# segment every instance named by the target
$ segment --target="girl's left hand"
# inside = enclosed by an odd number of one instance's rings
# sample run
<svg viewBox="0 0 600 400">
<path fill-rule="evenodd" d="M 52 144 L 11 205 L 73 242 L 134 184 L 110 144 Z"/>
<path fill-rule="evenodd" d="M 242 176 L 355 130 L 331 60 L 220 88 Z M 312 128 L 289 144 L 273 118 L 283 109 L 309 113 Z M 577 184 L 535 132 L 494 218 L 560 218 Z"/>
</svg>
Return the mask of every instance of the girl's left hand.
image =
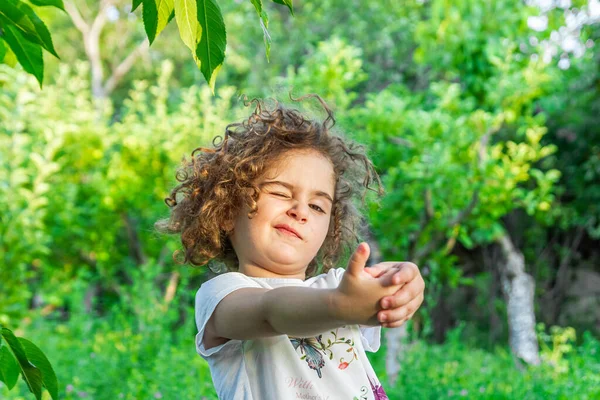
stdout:
<svg viewBox="0 0 600 400">
<path fill-rule="evenodd" d="M 395 328 L 400 326 L 410 319 L 421 305 L 424 299 L 424 292 L 425 284 L 418 267 L 414 263 L 408 262 L 383 262 L 363 269 L 374 277 L 378 277 L 392 269 L 398 270 L 391 279 L 392 285 L 397 285 L 400 287 L 394 295 L 383 297 L 380 301 L 381 311 L 379 311 L 377 316 L 383 327 L 391 328 Z"/>
</svg>

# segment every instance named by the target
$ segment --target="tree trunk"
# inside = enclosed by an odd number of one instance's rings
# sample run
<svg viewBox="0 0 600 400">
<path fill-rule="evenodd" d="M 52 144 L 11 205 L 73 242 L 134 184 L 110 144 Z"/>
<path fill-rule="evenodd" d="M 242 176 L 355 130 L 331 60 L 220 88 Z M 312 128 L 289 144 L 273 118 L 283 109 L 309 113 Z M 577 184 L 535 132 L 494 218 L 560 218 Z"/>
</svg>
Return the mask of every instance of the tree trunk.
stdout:
<svg viewBox="0 0 600 400">
<path fill-rule="evenodd" d="M 483 262 L 485 270 L 490 273 L 490 286 L 487 299 L 489 316 L 489 322 L 488 343 L 491 348 L 493 346 L 501 335 L 503 327 L 501 318 L 496 308 L 496 303 L 497 295 L 500 289 L 498 284 L 500 279 L 500 273 L 496 267 L 499 261 L 497 255 L 497 247 L 487 246 L 482 249 Z"/>
<path fill-rule="evenodd" d="M 99 111 L 103 109 L 103 102 L 113 91 L 117 86 L 121 80 L 133 66 L 137 58 L 149 49 L 149 43 L 147 39 L 142 40 L 122 61 L 121 63 L 110 71 L 111 75 L 105 81 L 105 78 L 100 41 L 102 31 L 107 21 L 107 11 L 109 7 L 113 6 L 113 0 L 100 0 L 98 11 L 92 22 L 86 21 L 80 13 L 78 9 L 73 2 L 69 1 L 64 2 L 65 9 L 71 18 L 77 29 L 82 33 L 85 52 L 90 63 L 91 75 L 91 87 L 94 100 Z"/>
<path fill-rule="evenodd" d="M 540 363 L 539 351 L 535 328 L 534 298 L 535 282 L 533 278 L 525 272 L 524 256 L 513 244 L 509 236 L 505 233 L 498 241 L 506 263 L 500 263 L 501 286 L 507 303 L 507 312 L 510 348 L 517 359 L 521 359 L 528 364 L 536 365 Z"/>
</svg>

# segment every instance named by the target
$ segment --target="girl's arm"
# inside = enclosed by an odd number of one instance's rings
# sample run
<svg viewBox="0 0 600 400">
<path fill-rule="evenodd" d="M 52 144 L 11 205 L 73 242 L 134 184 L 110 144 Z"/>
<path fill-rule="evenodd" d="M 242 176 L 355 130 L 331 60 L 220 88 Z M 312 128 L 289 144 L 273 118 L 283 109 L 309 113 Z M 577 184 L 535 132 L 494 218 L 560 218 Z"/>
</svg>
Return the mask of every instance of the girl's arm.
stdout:
<svg viewBox="0 0 600 400">
<path fill-rule="evenodd" d="M 274 289 L 250 288 L 240 289 L 223 298 L 214 311 L 205 328 L 204 335 L 204 342 L 206 350 L 232 339 L 245 340 L 285 334 L 292 336 L 302 337 L 313 336 L 327 330 L 342 326 L 348 322 L 337 319 L 335 308 L 332 304 L 336 289 L 327 289 L 300 287 L 283 287 Z"/>
<path fill-rule="evenodd" d="M 205 328 L 204 342 L 207 349 L 223 343 L 230 339 L 244 340 L 284 334 L 300 337 L 314 336 L 327 330 L 350 324 L 377 325 L 377 313 L 381 308 L 378 301 L 384 296 L 392 295 L 399 288 L 392 284 L 393 270 L 376 278 L 363 270 L 369 254 L 368 249 L 365 245 L 360 245 L 353 256 L 338 288 L 334 289 L 327 289 L 304 287 L 282 287 L 274 289 L 252 288 L 239 289 L 222 299 L 215 309 Z"/>
</svg>

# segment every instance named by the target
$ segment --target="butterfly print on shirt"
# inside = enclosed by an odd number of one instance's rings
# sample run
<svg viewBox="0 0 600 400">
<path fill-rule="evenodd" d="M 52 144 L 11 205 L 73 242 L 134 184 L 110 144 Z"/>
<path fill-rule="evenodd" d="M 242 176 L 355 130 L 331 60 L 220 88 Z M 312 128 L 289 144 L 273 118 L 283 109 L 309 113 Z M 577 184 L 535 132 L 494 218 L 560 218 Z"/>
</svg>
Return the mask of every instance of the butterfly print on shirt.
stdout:
<svg viewBox="0 0 600 400">
<path fill-rule="evenodd" d="M 303 354 L 302 359 L 305 359 L 309 367 L 310 368 L 316 371 L 319 378 L 322 378 L 321 368 L 323 368 L 325 364 L 325 360 L 321 351 L 323 347 L 321 341 L 322 334 L 316 337 L 302 338 L 289 338 L 296 350 L 300 347 L 301 354 Z"/>
<path fill-rule="evenodd" d="M 327 356 L 330 360 L 334 359 L 333 347 L 335 346 L 339 349 L 340 345 L 346 347 L 345 351 L 341 354 L 345 355 L 339 359 L 339 364 L 338 368 L 342 370 L 346 369 L 353 361 L 359 359 L 355 349 L 353 339 L 338 336 L 338 329 L 333 330 L 325 341 L 323 335 L 307 338 L 303 338 L 289 337 L 290 340 L 296 350 L 300 347 L 301 359 L 305 360 L 310 368 L 316 371 L 319 378 L 323 378 L 321 370 L 324 367 Z"/>
</svg>

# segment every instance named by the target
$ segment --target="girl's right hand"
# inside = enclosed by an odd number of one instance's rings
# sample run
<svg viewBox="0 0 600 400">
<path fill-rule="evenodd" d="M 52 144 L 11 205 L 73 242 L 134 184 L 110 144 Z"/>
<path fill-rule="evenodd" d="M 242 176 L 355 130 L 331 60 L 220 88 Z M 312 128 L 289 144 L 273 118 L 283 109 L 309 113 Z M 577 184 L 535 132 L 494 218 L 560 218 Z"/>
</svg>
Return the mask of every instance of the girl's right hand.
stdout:
<svg viewBox="0 0 600 400">
<path fill-rule="evenodd" d="M 392 278 L 398 270 L 391 268 L 379 277 L 374 277 L 365 270 L 366 263 L 369 257 L 370 251 L 368 244 L 364 242 L 359 244 L 351 258 L 341 281 L 334 294 L 332 303 L 334 316 L 345 324 L 378 325 L 377 313 L 381 310 L 380 301 L 383 297 L 394 295 L 401 285 L 393 285 Z"/>
</svg>

